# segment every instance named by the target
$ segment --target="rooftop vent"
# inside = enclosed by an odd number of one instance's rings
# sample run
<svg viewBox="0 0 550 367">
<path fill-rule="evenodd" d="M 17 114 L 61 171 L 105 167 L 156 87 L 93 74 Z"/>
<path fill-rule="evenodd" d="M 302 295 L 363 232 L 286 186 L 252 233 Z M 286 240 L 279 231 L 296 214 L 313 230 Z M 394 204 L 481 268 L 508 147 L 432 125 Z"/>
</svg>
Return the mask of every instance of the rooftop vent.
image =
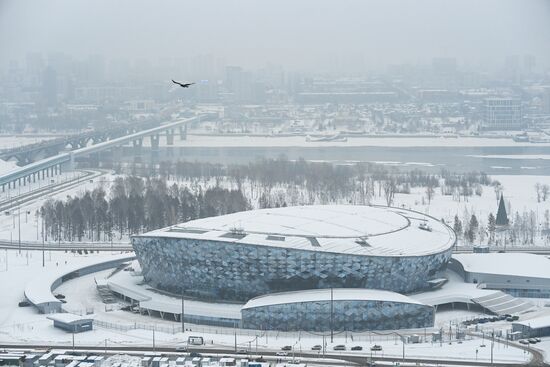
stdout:
<svg viewBox="0 0 550 367">
<path fill-rule="evenodd" d="M 281 236 L 269 235 L 266 237 L 266 240 L 277 241 L 285 241 L 285 237 Z"/>
<path fill-rule="evenodd" d="M 236 239 L 241 239 L 247 236 L 243 228 L 237 227 L 233 227 L 226 233 L 219 237 Z"/>
<path fill-rule="evenodd" d="M 310 242 L 312 246 L 317 247 L 321 247 L 318 241 L 315 237 L 307 237 L 307 238 Z"/>
<path fill-rule="evenodd" d="M 356 239 L 355 242 L 356 243 L 363 247 L 371 247 L 369 243 L 367 241 L 368 237 L 364 236 L 363 236 Z"/>
<path fill-rule="evenodd" d="M 175 227 L 173 227 L 168 229 L 168 232 L 188 233 L 197 234 L 203 234 L 209 232 L 208 230 L 195 229 L 189 228 Z"/>
<path fill-rule="evenodd" d="M 427 222 L 421 222 L 419 225 L 419 229 L 431 232 L 432 230 L 432 229 L 428 224 Z"/>
</svg>

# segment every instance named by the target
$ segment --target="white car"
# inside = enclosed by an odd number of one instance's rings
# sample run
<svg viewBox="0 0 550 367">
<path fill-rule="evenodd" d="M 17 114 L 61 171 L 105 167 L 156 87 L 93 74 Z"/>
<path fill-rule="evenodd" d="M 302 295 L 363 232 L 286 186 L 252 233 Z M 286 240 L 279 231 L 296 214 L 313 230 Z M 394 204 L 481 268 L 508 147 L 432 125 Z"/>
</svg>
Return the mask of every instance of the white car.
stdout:
<svg viewBox="0 0 550 367">
<path fill-rule="evenodd" d="M 276 351 L 276 356 L 286 356 L 289 354 L 285 351 L 278 351 L 277 353 Z"/>
</svg>

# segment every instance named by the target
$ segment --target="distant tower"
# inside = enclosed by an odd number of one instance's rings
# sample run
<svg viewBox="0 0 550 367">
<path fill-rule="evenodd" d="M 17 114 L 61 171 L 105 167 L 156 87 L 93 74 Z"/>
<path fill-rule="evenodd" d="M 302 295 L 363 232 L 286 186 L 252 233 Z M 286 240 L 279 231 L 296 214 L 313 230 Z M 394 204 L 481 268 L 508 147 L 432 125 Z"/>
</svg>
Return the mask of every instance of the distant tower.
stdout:
<svg viewBox="0 0 550 367">
<path fill-rule="evenodd" d="M 503 197 L 503 193 L 501 195 L 498 208 L 496 220 L 496 225 L 502 227 L 507 227 L 509 223 Z"/>
</svg>

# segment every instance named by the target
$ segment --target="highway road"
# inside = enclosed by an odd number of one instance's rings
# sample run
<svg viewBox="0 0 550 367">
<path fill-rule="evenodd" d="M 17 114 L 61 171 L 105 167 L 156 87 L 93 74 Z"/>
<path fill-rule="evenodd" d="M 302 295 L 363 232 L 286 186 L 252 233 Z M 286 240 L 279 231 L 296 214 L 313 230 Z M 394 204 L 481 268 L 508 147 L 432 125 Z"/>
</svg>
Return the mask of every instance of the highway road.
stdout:
<svg viewBox="0 0 550 367">
<path fill-rule="evenodd" d="M 370 353 L 358 352 L 353 354 L 349 353 L 343 354 L 335 354 L 327 353 L 322 357 L 331 361 L 323 361 L 317 353 L 295 353 L 294 358 L 299 359 L 303 362 L 308 362 L 312 364 L 343 365 L 349 366 L 350 364 L 361 366 L 365 366 L 368 361 L 395 363 L 393 362 L 420 364 L 432 366 L 477 366 L 482 367 L 487 366 L 504 367 L 519 366 L 523 365 L 528 366 L 539 366 L 543 367 L 550 366 L 549 364 L 544 363 L 542 353 L 531 349 L 533 356 L 532 360 L 524 364 L 520 364 L 516 362 L 489 362 L 447 359 L 406 357 L 405 359 L 398 357 L 391 357 L 373 356 L 371 360 Z M 74 351 L 83 352 L 98 352 L 136 354 L 140 354 L 154 352 L 171 354 L 176 353 L 175 347 L 156 347 L 156 348 L 141 346 L 132 347 L 122 346 L 118 346 L 114 347 L 110 346 L 107 348 L 95 345 L 90 346 L 82 345 L 76 345 Z M 0 349 L 20 350 L 39 349 L 45 350 L 56 349 L 60 349 L 71 350 L 71 346 L 66 344 L 32 344 L 27 345 L 15 344 L 1 344 Z M 210 356 L 214 357 L 227 356 L 244 357 L 244 354 L 236 354 L 233 348 L 193 348 L 188 350 L 199 353 L 205 356 Z M 270 350 L 259 350 L 246 356 L 253 359 L 261 357 L 271 360 L 282 359 L 289 362 L 293 358 L 290 354 L 285 357 L 275 355 L 278 351 Z"/>
</svg>

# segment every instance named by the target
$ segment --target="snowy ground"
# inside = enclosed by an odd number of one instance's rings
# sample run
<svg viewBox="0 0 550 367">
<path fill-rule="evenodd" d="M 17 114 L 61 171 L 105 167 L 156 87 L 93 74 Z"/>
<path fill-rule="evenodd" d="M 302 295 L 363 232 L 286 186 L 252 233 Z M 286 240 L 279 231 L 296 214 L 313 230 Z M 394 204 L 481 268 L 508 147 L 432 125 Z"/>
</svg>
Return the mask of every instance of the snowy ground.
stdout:
<svg viewBox="0 0 550 367">
<path fill-rule="evenodd" d="M 41 222 L 40 217 L 36 214 L 45 201 L 51 198 L 65 199 L 68 196 L 78 195 L 99 186 L 104 187 L 106 191 L 114 179 L 113 175 L 104 172 L 101 176 L 92 180 L 84 179 L 76 186 L 56 193 L 46 192 L 39 197 L 23 204 L 19 206 L 15 204 L 10 210 L 0 213 L 0 240 L 11 240 L 14 242 L 18 241 L 20 233 L 22 241 L 41 241 Z M 30 193 L 46 186 L 54 189 L 56 185 L 62 184 L 71 180 L 78 179 L 82 172 L 69 171 L 54 177 L 32 183 L 3 192 L 0 191 L 0 205 L 22 193 Z M 19 232 L 19 220 L 21 229 Z"/>
<path fill-rule="evenodd" d="M 411 194 L 395 194 L 394 206 L 401 206 L 426 213 L 436 218 L 442 218 L 452 226 L 455 214 L 465 223 L 465 217 L 469 218 L 474 213 L 480 222 L 480 226 L 486 227 L 489 213 L 496 215 L 498 204 L 497 198 L 493 187 L 483 186 L 482 196 L 475 195 L 468 197 L 466 202 L 462 196 L 459 201 L 450 196 L 443 196 L 438 188 L 430 204 L 427 202 L 425 188 L 417 188 L 411 189 Z M 507 207 L 509 219 L 513 219 L 513 215 L 516 211 L 521 214 L 533 210 L 536 214 L 538 223 L 542 223 L 544 219 L 544 211 L 550 209 L 550 200 L 543 202 L 537 202 L 535 183 L 550 184 L 550 176 L 491 175 L 492 179 L 500 182 L 503 188 L 503 192 Z M 548 238 L 536 238 L 536 245 L 550 245 Z M 374 198 L 373 203 L 385 205 L 384 198 Z"/>
<path fill-rule="evenodd" d="M 466 202 L 462 197 L 459 201 L 450 196 L 443 196 L 439 190 L 435 189 L 435 195 L 430 204 L 427 202 L 425 188 L 415 188 L 411 190 L 411 194 L 395 194 L 394 206 L 402 206 L 429 214 L 436 218 L 442 218 L 452 225 L 455 214 L 464 222 L 473 214 L 477 216 L 481 227 L 486 227 L 488 214 L 491 212 L 496 215 L 497 205 L 496 195 L 493 187 L 484 186 L 482 195 L 468 197 Z M 538 203 L 534 187 L 536 183 L 550 184 L 550 176 L 541 176 L 495 175 L 490 177 L 502 184 L 504 196 L 507 203 L 510 220 L 517 210 L 521 215 L 525 211 L 533 210 L 536 214 L 538 223 L 542 224 L 544 220 L 544 211 L 550 208 L 550 201 Z M 49 197 L 64 198 L 68 195 L 76 195 L 101 185 L 108 193 L 115 176 L 111 174 L 105 174 L 100 178 L 94 179 L 94 181 L 83 180 L 80 185 L 63 192 L 52 195 L 46 195 L 21 206 L 21 239 L 33 241 L 41 240 L 41 224 L 35 213 Z M 19 235 L 18 224 L 18 211 L 13 209 L 9 214 L 0 213 L 0 239 L 17 241 Z M 0 204 L 21 192 L 28 192 L 51 184 L 47 179 L 39 182 L 0 193 Z M 53 178 L 55 184 L 61 183 L 65 180 L 75 178 L 78 173 L 67 172 Z M 550 246 L 549 237 L 537 237 L 535 245 Z M 372 200 L 373 204 L 385 205 L 385 198 L 375 196 Z M 216 183 L 212 181 L 212 186 Z"/>
</svg>

